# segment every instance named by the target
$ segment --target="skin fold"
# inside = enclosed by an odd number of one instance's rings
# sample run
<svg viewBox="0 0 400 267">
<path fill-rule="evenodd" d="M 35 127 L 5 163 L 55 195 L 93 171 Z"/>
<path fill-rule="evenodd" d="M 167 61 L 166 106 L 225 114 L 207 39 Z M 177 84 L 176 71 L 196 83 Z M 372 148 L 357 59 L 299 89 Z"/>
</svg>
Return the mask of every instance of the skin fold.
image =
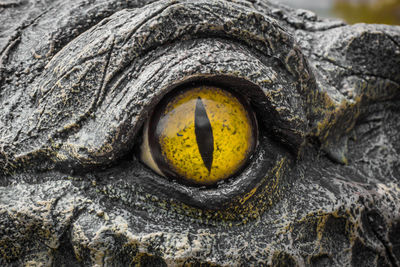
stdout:
<svg viewBox="0 0 400 267">
<path fill-rule="evenodd" d="M 48 1 L 14 0 L 0 3 L 0 266 L 350 266 L 400 266 L 400 26 L 362 24 L 348 25 L 341 21 L 320 18 L 310 11 L 292 9 L 269 1 L 194 1 L 182 0 L 142 1 L 94 0 Z M 235 176 L 213 186 L 193 186 L 163 177 L 140 162 L 143 129 L 157 104 L 171 91 L 200 84 L 228 88 L 246 99 L 255 113 L 258 129 L 257 146 L 247 165 Z"/>
</svg>

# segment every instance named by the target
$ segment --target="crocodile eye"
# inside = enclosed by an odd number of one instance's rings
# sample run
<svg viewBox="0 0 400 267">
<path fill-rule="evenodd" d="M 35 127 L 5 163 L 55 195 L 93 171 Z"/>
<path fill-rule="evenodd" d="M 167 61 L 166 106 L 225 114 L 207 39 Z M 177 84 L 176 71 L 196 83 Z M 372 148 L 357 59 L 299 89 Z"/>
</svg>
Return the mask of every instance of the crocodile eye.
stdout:
<svg viewBox="0 0 400 267">
<path fill-rule="evenodd" d="M 239 172 L 244 166 L 253 152 L 257 142 L 257 133 L 255 116 L 244 99 L 236 94 L 218 87 L 204 85 L 176 90 L 164 98 L 155 109 L 150 120 L 145 127 L 143 141 L 141 149 L 141 158 L 143 162 L 160 175 L 177 180 L 183 183 L 193 185 L 211 185 L 228 178 Z"/>
</svg>

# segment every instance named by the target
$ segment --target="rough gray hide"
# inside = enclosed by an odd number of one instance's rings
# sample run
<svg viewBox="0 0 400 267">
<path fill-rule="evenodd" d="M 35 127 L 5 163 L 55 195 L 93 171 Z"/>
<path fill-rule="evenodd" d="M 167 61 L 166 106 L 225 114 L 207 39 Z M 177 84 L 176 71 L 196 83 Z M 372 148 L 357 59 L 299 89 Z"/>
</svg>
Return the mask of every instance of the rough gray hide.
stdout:
<svg viewBox="0 0 400 267">
<path fill-rule="evenodd" d="M 77 0 L 65 1 L 5 0 L 0 5 L 0 266 L 127 266 L 263 266 L 400 266 L 400 26 L 362 24 L 348 25 L 340 21 L 323 19 L 306 10 L 293 10 L 268 1 L 207 1 L 171 0 L 167 1 Z M 159 100 L 173 88 L 195 82 L 222 84 L 244 95 L 255 109 L 260 130 L 258 148 L 242 173 L 215 187 L 206 188 L 186 186 L 159 176 L 143 165 L 137 158 L 142 126 Z"/>
</svg>

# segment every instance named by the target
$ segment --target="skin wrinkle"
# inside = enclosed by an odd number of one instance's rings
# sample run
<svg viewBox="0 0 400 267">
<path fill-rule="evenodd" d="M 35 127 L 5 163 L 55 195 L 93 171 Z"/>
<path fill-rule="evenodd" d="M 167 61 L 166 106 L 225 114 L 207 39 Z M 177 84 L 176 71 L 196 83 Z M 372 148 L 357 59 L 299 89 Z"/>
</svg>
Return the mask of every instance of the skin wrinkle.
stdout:
<svg viewBox="0 0 400 267">
<path fill-rule="evenodd" d="M 360 24 L 349 26 L 340 21 L 323 19 L 308 11 L 296 10 L 266 1 L 104 1 L 56 1 L 50 2 L 27 1 L 7 8 L 0 20 L 5 25 L 20 25 L 18 19 L 8 14 L 43 14 L 33 23 L 4 34 L 21 39 L 6 51 L 11 39 L 0 38 L 2 64 L 0 72 L 0 265 L 145 266 L 400 266 L 400 252 L 397 238 L 400 234 L 400 173 L 398 74 L 400 31 L 398 26 Z M 137 157 L 142 126 L 158 102 L 170 91 L 199 83 L 228 88 L 247 99 L 256 114 L 259 128 L 258 147 L 243 172 L 211 188 L 191 187 L 159 176 L 144 166 Z"/>
</svg>

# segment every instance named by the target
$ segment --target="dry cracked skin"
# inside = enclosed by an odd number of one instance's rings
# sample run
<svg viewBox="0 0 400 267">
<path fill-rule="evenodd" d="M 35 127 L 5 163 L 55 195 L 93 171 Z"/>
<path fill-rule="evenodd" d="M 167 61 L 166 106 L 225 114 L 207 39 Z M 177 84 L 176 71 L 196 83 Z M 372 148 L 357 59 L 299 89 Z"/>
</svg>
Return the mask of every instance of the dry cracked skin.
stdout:
<svg viewBox="0 0 400 267">
<path fill-rule="evenodd" d="M 0 3 L 0 266 L 11 266 L 342 266 L 400 266 L 400 26 L 358 24 L 347 25 L 341 21 L 324 19 L 307 10 L 294 10 L 269 1 L 137 0 L 70 0 L 7 0 Z M 232 178 L 212 186 L 190 186 L 158 175 L 143 164 L 139 158 L 143 127 L 158 102 L 171 90 L 199 83 L 227 87 L 246 98 L 256 115 L 259 130 L 257 147 L 245 168 Z"/>
</svg>

